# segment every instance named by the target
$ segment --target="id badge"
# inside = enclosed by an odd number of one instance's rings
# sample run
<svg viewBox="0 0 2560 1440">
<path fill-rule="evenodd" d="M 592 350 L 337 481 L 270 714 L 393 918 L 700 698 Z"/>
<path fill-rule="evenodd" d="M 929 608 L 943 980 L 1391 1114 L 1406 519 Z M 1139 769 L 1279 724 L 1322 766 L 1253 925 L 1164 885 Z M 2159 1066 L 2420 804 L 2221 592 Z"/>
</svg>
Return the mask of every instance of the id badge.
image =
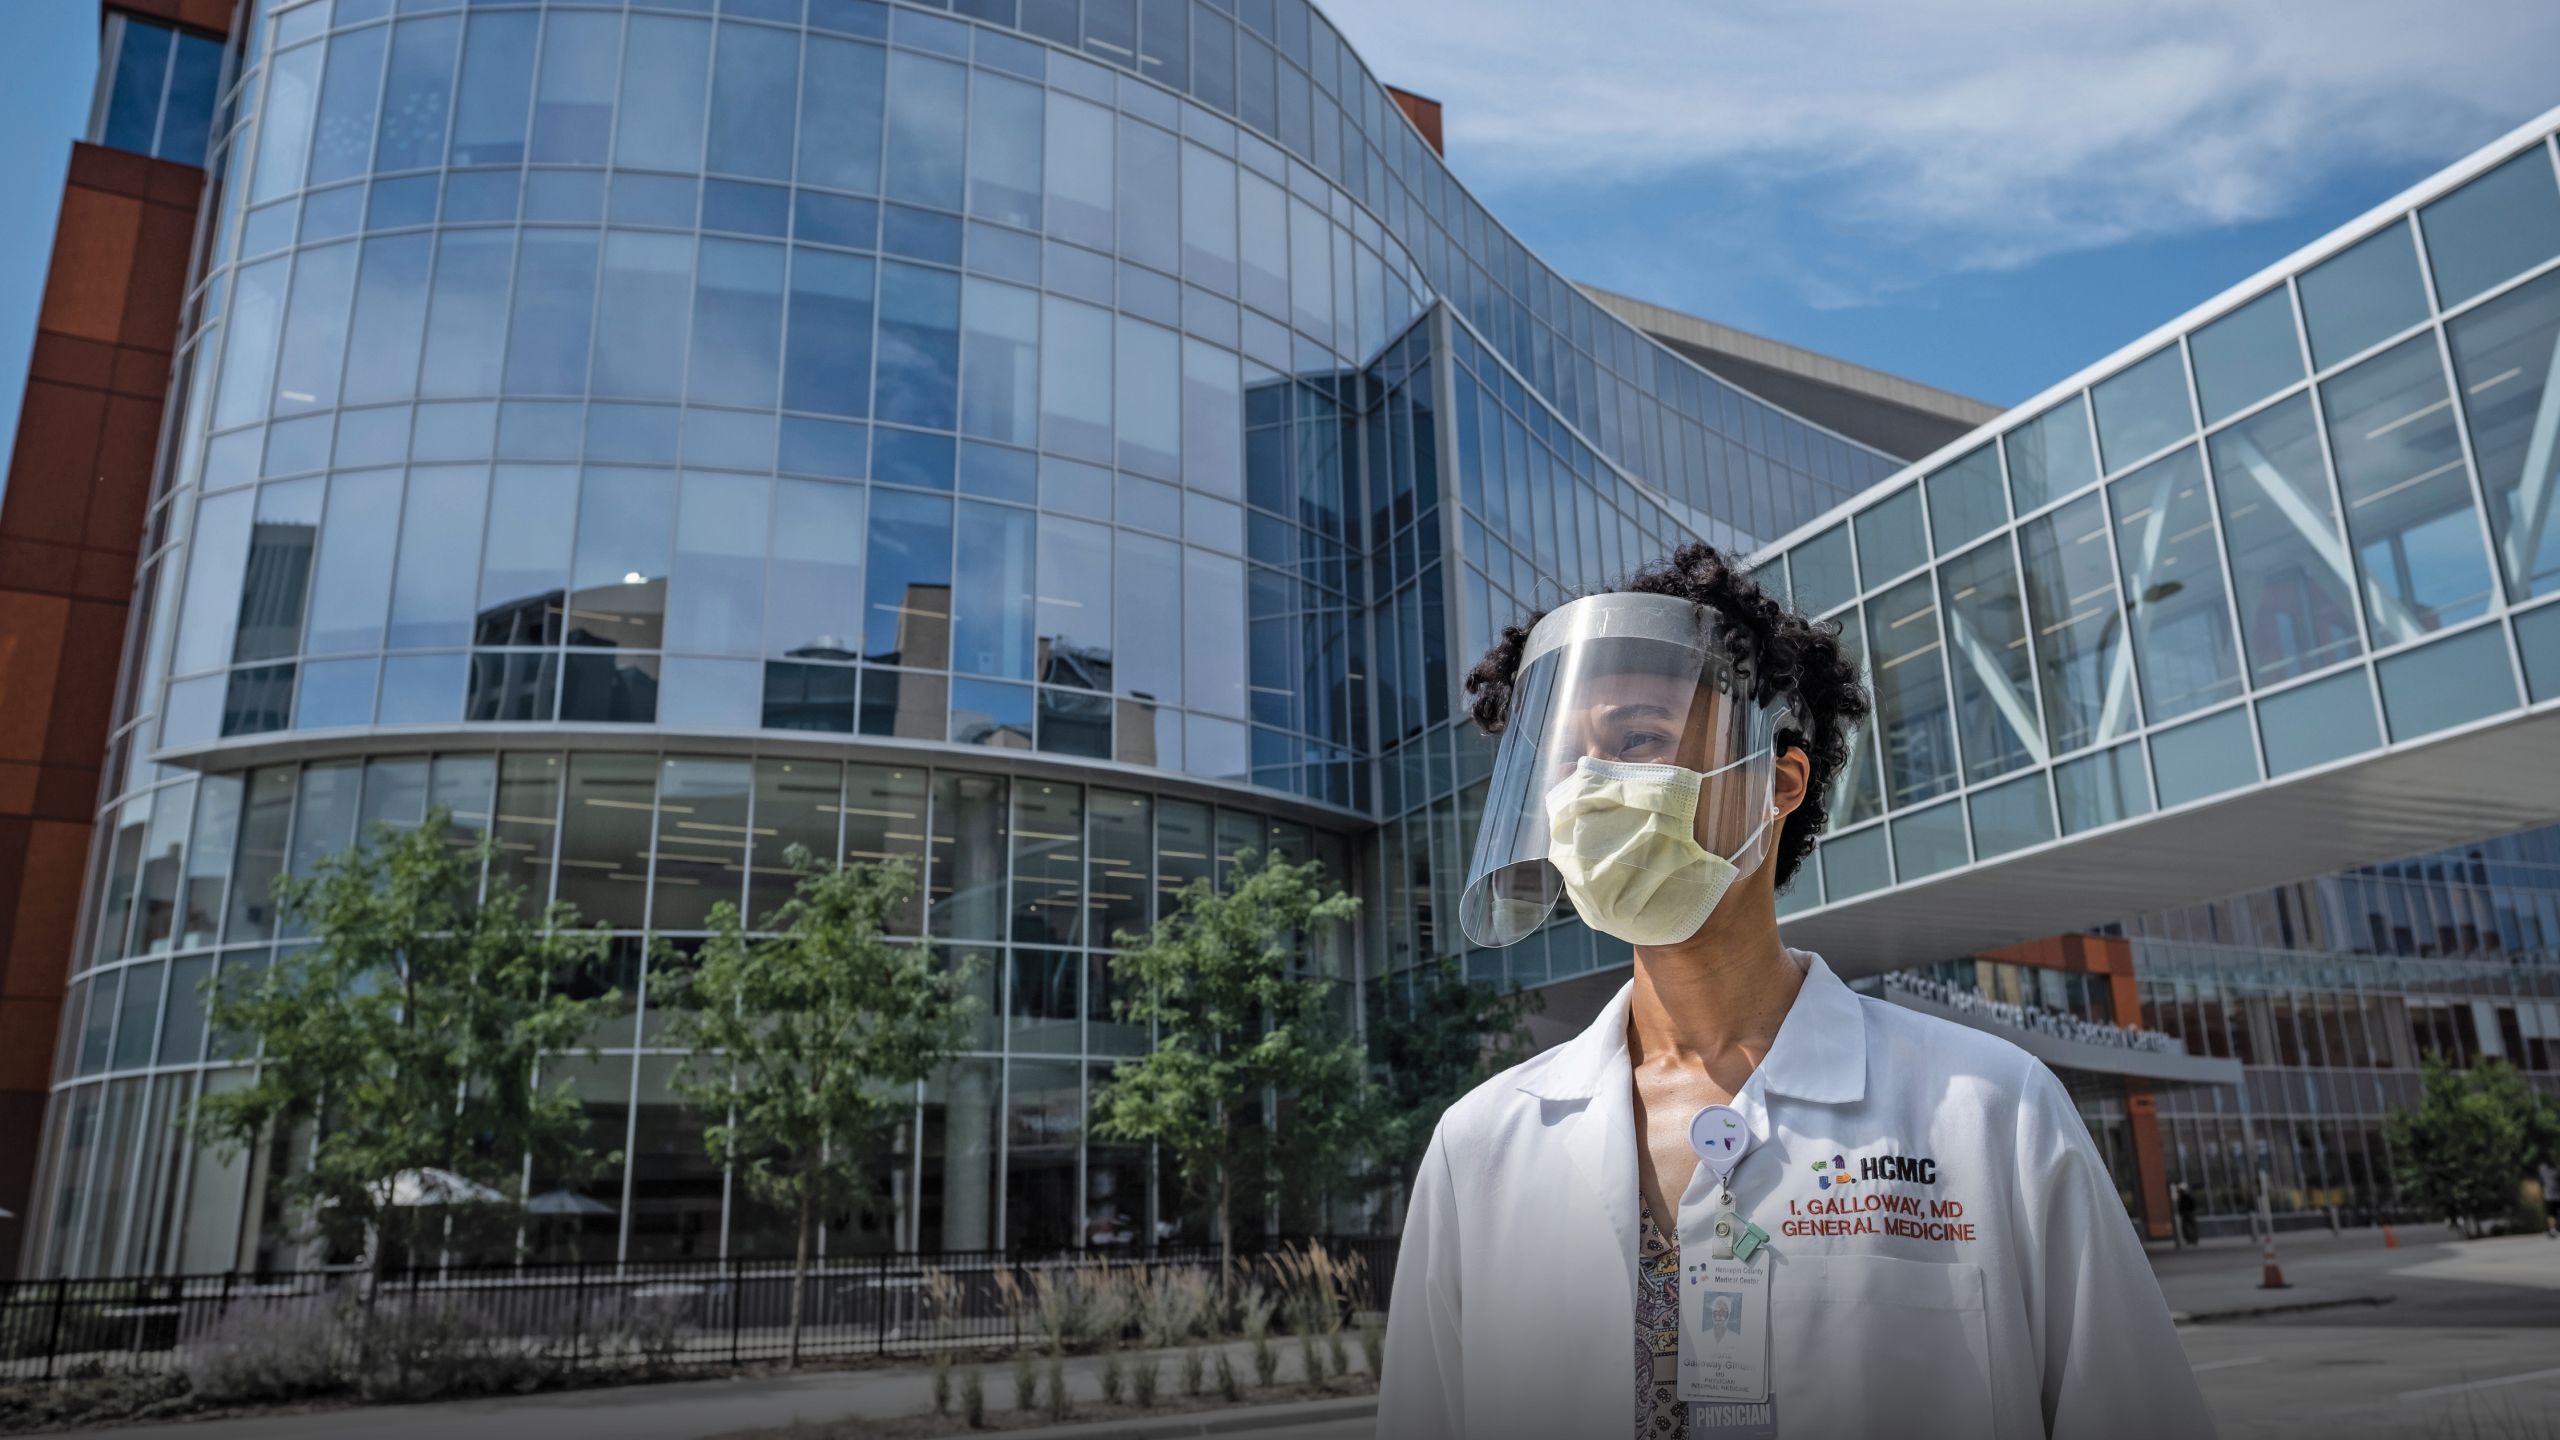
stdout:
<svg viewBox="0 0 2560 1440">
<path fill-rule="evenodd" d="M 1694 1260 L 1684 1242 L 1681 1281 L 1681 1314 L 1676 1391 L 1681 1400 L 1698 1405 L 1757 1405 L 1769 1399 L 1768 1314 L 1769 1264 L 1703 1254 Z"/>
</svg>

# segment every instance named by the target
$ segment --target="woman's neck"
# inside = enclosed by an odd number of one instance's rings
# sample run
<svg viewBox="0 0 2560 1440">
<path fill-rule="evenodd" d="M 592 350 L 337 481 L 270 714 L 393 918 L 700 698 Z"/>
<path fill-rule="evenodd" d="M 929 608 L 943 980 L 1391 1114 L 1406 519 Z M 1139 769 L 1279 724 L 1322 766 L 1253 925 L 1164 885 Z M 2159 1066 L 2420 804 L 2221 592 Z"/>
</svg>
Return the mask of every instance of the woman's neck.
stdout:
<svg viewBox="0 0 2560 1440">
<path fill-rule="evenodd" d="M 1705 1072 L 1728 1092 L 1737 1091 L 1770 1048 L 1802 982 L 1803 974 L 1777 938 L 1773 898 L 1757 885 L 1730 897 L 1695 937 L 1675 945 L 1635 948 L 1633 989 L 1627 1034 L 1631 1065 Z"/>
</svg>

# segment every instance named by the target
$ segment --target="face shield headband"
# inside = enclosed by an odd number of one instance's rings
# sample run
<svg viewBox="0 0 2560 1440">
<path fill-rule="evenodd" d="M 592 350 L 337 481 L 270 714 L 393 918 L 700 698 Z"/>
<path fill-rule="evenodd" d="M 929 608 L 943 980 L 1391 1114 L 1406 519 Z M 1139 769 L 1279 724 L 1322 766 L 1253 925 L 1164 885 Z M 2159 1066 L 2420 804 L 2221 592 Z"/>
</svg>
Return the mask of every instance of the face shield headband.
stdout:
<svg viewBox="0 0 2560 1440">
<path fill-rule="evenodd" d="M 1675 597 L 1620 592 L 1577 599 L 1543 618 L 1527 640 L 1486 795 L 1484 815 L 1460 908 L 1461 929 L 1477 945 L 1506 946 L 1539 928 L 1567 894 L 1587 924 L 1635 944 L 1670 944 L 1693 936 L 1731 884 L 1754 871 L 1774 843 L 1775 739 L 1792 712 L 1736 665 L 1720 611 Z"/>
</svg>

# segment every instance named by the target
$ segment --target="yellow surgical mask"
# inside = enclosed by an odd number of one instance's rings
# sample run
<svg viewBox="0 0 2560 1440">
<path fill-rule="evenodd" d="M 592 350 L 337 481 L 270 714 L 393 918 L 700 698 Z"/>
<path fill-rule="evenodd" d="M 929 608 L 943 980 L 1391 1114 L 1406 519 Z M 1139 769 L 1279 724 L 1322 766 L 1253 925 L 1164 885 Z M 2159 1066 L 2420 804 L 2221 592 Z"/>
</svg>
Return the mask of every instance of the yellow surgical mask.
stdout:
<svg viewBox="0 0 2560 1440">
<path fill-rule="evenodd" d="M 1548 790 L 1545 799 L 1550 825 L 1549 857 L 1582 919 L 1594 929 L 1636 945 L 1673 945 L 1696 934 L 1740 873 L 1732 862 L 1707 850 L 1694 837 L 1701 786 L 1711 776 L 1747 763 L 1753 756 L 1704 774 L 1673 765 L 1609 762 L 1586 756 L 1577 761 L 1573 772 Z M 1747 851 L 1767 824 L 1766 818 L 1736 850 Z"/>
</svg>

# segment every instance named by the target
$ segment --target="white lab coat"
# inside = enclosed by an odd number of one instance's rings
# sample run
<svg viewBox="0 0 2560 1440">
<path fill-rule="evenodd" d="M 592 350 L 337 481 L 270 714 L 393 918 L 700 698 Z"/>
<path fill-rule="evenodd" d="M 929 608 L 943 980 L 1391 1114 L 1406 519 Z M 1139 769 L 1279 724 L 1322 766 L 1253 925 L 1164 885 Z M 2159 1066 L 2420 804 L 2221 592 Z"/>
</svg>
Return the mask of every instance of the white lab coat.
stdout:
<svg viewBox="0 0 2560 1440">
<path fill-rule="evenodd" d="M 1817 956 L 1795 952 L 1807 975 L 1767 1055 L 1735 1099 L 1754 1137 L 1732 1180 L 1740 1211 L 1768 1231 L 1770 1375 L 1779 1433 L 1805 1436 L 2210 1437 L 2212 1426 L 2141 1245 L 2066 1090 L 2043 1064 L 2002 1039 L 1851 992 Z M 1638 1372 L 1633 1330 L 1639 1218 L 1637 1145 L 1626 1028 L 1630 986 L 1578 1037 L 1485 1082 L 1444 1115 L 1418 1171 L 1394 1286 L 1377 1428 L 1388 1440 L 1624 1437 L 1633 1434 Z M 1860 1178 L 1823 1186 L 1837 1156 Z M 1702 1165 L 1682 1210 L 1713 1184 Z"/>
</svg>

